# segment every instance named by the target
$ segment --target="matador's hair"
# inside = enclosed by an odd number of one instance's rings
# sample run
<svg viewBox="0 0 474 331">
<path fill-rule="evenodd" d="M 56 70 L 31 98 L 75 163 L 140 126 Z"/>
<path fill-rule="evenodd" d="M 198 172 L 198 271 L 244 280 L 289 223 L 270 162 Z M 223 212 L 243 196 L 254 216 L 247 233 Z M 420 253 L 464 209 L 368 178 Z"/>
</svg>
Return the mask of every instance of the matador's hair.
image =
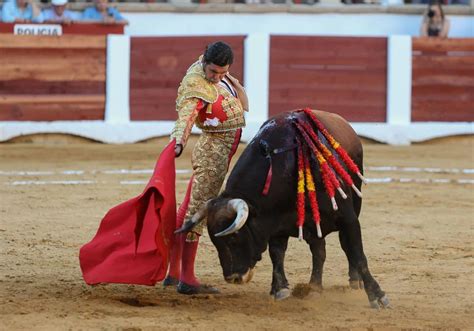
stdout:
<svg viewBox="0 0 474 331">
<path fill-rule="evenodd" d="M 212 63 L 218 66 L 222 66 L 231 65 L 233 62 L 234 57 L 232 49 L 229 45 L 223 42 L 220 41 L 209 44 L 206 48 L 203 57 L 203 61 L 206 65 Z"/>
</svg>

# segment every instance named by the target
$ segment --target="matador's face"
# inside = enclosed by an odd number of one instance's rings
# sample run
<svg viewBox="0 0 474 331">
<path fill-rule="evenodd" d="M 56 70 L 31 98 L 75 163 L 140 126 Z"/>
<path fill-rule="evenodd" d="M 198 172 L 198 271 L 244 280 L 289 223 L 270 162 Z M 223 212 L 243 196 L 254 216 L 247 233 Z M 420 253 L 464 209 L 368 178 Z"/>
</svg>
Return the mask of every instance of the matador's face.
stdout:
<svg viewBox="0 0 474 331">
<path fill-rule="evenodd" d="M 206 79 L 212 83 L 215 84 L 219 83 L 224 77 L 228 72 L 228 70 L 230 66 L 229 65 L 223 66 L 219 66 L 212 63 L 205 63 L 204 62 L 203 67 L 205 74 Z"/>
</svg>

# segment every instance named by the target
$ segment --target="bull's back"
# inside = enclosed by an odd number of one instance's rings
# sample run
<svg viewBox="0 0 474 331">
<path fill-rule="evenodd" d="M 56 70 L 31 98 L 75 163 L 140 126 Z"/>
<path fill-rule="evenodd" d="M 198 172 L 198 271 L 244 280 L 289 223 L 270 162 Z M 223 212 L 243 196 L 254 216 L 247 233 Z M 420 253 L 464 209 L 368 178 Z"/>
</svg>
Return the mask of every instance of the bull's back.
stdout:
<svg viewBox="0 0 474 331">
<path fill-rule="evenodd" d="M 363 174 L 363 150 L 361 141 L 357 134 L 347 121 L 339 115 L 322 111 L 315 110 L 314 112 L 319 119 L 335 139 L 340 143 L 358 166 Z M 358 217 L 360 214 L 362 201 L 359 197 L 355 196 L 353 198 L 353 203 L 354 211 Z M 361 181 L 357 176 L 353 176 L 354 181 L 356 186 L 361 190 Z"/>
<path fill-rule="evenodd" d="M 356 133 L 349 123 L 342 117 L 337 114 L 318 110 L 313 110 L 313 112 L 319 120 L 340 145 L 342 146 L 353 159 L 360 168 L 362 165 L 363 154 L 361 141 Z M 261 129 L 264 133 L 258 137 L 273 143 L 272 147 L 279 147 L 291 145 L 292 138 L 291 137 L 295 131 L 289 132 L 293 122 L 296 118 L 311 122 L 307 116 L 302 111 L 289 111 L 280 114 L 270 119 L 262 125 Z"/>
<path fill-rule="evenodd" d="M 360 158 L 360 162 L 362 162 L 362 145 L 360 140 L 358 136 L 354 130 L 346 120 L 340 116 L 336 114 L 318 110 L 313 110 L 319 120 L 323 123 L 326 128 L 336 140 L 341 144 L 351 157 L 356 159 Z"/>
</svg>

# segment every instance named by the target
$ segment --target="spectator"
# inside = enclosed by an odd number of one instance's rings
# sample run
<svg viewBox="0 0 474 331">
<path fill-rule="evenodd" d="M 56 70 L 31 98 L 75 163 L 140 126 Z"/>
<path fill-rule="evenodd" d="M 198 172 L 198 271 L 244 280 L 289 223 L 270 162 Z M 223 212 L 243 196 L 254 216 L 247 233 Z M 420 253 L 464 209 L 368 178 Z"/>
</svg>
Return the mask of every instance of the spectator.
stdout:
<svg viewBox="0 0 474 331">
<path fill-rule="evenodd" d="M 450 24 L 449 19 L 445 18 L 443 10 L 441 5 L 438 1 L 429 5 L 427 10 L 424 15 L 420 33 L 421 36 L 437 37 L 442 38 L 447 38 L 449 32 Z"/>
<path fill-rule="evenodd" d="M 69 24 L 74 21 L 79 21 L 81 18 L 81 13 L 73 11 L 66 9 L 68 0 L 51 0 L 52 7 L 44 10 L 42 13 L 44 22 L 49 22 Z"/>
<path fill-rule="evenodd" d="M 83 13 L 82 19 L 85 21 L 94 21 L 109 24 L 128 24 L 128 21 L 121 15 L 117 9 L 109 6 L 108 0 L 94 0 L 95 6 L 86 8 Z"/>
<path fill-rule="evenodd" d="M 3 4 L 2 14 L 1 17 L 1 21 L 9 23 L 26 23 L 28 22 L 41 23 L 43 20 L 41 12 L 37 4 L 32 0 L 9 0 Z"/>
</svg>

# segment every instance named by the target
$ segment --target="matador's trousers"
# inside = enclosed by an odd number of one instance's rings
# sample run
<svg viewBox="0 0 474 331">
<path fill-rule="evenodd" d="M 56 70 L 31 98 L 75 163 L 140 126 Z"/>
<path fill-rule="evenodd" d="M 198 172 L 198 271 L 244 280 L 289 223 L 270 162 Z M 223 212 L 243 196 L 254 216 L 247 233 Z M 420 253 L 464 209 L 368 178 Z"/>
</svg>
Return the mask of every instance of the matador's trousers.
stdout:
<svg viewBox="0 0 474 331">
<path fill-rule="evenodd" d="M 235 153 L 240 141 L 241 133 L 241 129 L 224 132 L 213 133 L 207 132 L 203 132 L 195 145 L 192 156 L 193 177 L 190 182 L 191 188 L 190 198 L 185 215 L 185 221 L 189 220 L 208 200 L 217 197 L 221 189 L 232 157 Z M 195 227 L 187 236 L 188 241 L 196 240 L 196 235 L 202 235 L 203 229 L 207 220 L 205 220 Z M 186 208 L 185 201 L 181 207 Z"/>
</svg>

